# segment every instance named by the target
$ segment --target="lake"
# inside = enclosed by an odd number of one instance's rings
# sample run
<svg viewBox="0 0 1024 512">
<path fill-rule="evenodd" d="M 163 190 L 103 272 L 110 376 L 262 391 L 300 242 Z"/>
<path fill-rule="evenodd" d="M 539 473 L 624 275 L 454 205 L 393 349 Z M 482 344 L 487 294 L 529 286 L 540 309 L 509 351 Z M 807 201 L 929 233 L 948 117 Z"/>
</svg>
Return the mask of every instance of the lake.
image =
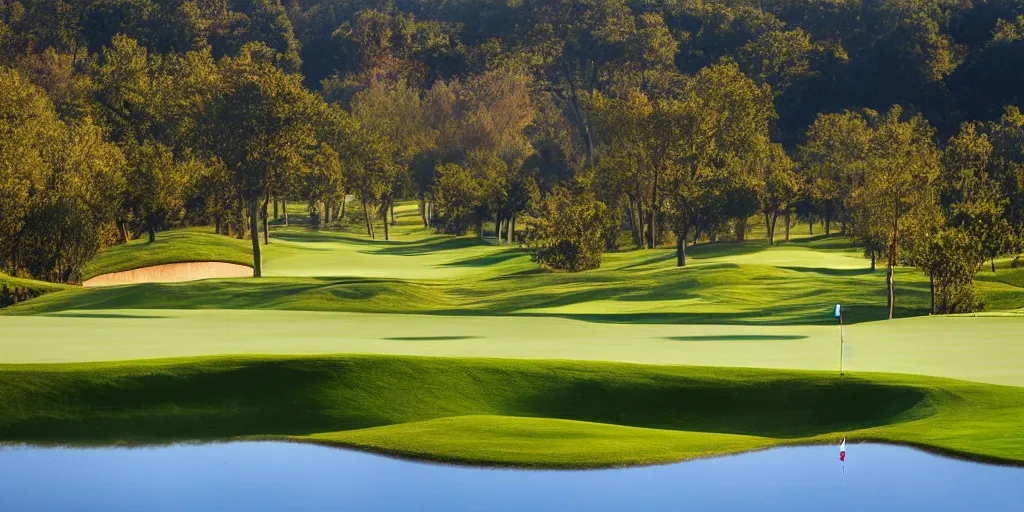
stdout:
<svg viewBox="0 0 1024 512">
<path fill-rule="evenodd" d="M 61 448 L 22 446 L 0 446 L 0 511 L 279 510 L 486 510 L 490 511 L 601 510 L 716 510 L 777 511 L 953 510 L 1020 511 L 1024 505 L 1024 468 L 980 464 L 947 458 L 909 448 L 876 444 L 850 444 L 844 466 L 835 446 L 788 447 L 733 456 L 648 467 L 581 471 L 486 469 L 413 462 L 354 451 L 319 446 L 277 442 L 240 442 L 232 443 L 131 448 Z"/>
</svg>

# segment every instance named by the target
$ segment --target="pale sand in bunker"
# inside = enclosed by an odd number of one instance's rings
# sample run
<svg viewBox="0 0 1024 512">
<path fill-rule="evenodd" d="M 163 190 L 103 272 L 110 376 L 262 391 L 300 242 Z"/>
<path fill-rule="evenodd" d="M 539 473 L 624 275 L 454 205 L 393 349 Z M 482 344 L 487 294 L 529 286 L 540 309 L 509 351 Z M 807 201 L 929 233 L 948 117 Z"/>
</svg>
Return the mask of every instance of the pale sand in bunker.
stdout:
<svg viewBox="0 0 1024 512">
<path fill-rule="evenodd" d="M 222 262 L 186 262 L 158 265 L 100 275 L 89 279 L 82 283 L 84 287 L 98 287 L 130 284 L 149 283 L 180 282 L 216 278 L 234 278 L 251 277 L 253 270 L 248 266 Z"/>
</svg>

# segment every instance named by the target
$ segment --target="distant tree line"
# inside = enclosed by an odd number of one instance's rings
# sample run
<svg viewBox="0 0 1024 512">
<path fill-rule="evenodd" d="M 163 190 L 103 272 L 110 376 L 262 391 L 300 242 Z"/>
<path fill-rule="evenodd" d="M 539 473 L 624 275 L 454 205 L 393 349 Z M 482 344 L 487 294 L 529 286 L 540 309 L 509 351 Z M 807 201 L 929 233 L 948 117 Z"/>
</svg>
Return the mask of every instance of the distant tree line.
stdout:
<svg viewBox="0 0 1024 512">
<path fill-rule="evenodd" d="M 181 225 L 212 225 L 217 232 L 252 239 L 255 276 L 261 273 L 260 245 L 272 242 L 266 225 L 286 202 L 302 202 L 317 227 L 344 219 L 352 196 L 369 236 L 389 239 L 395 200 L 417 198 L 424 227 L 461 235 L 490 226 L 499 242 L 524 244 L 546 268 L 574 271 L 597 267 L 602 251 L 675 245 L 677 264 L 686 265 L 688 245 L 746 238 L 751 218 L 763 222 L 772 245 L 799 222 L 852 236 L 872 262 L 885 261 L 891 315 L 895 266 L 908 263 L 925 271 L 933 286 L 933 313 L 977 309 L 972 283 L 979 265 L 1019 251 L 1024 224 L 1024 58 L 1024 6 L 1017 0 L 834 1 L 800 0 L 526 0 L 514 2 L 455 1 L 275 0 L 0 0 L 0 266 L 8 273 L 71 283 L 99 248 Z"/>
</svg>

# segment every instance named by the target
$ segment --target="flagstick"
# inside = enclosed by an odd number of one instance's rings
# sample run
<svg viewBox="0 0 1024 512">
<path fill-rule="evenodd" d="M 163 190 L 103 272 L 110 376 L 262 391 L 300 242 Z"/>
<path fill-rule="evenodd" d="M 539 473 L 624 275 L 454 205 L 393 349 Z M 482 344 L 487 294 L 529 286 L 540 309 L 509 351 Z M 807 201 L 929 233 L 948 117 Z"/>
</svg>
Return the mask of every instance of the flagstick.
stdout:
<svg viewBox="0 0 1024 512">
<path fill-rule="evenodd" d="M 840 351 L 840 376 L 842 377 L 844 374 L 843 368 L 844 352 L 843 347 L 844 349 L 844 334 L 842 316 L 839 317 L 840 325 L 841 338 Z"/>
</svg>

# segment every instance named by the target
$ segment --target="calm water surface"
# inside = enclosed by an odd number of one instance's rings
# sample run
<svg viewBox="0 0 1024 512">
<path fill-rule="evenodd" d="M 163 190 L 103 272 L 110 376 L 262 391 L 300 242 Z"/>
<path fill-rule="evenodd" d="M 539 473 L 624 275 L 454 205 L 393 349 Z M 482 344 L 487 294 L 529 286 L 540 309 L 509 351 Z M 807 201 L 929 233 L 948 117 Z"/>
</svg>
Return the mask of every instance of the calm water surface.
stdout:
<svg viewBox="0 0 1024 512">
<path fill-rule="evenodd" d="M 985 465 L 946 458 L 903 447 L 869 444 L 849 445 L 845 471 L 835 446 L 796 447 L 654 467 L 582 471 L 537 471 L 468 468 L 404 461 L 358 452 L 301 444 L 258 442 L 135 448 L 70 449 L 17 446 L 0 447 L 0 511 L 281 510 L 485 510 L 489 511 L 602 510 L 716 510 L 775 511 L 961 510 L 1024 511 L 1024 469 Z"/>
</svg>

